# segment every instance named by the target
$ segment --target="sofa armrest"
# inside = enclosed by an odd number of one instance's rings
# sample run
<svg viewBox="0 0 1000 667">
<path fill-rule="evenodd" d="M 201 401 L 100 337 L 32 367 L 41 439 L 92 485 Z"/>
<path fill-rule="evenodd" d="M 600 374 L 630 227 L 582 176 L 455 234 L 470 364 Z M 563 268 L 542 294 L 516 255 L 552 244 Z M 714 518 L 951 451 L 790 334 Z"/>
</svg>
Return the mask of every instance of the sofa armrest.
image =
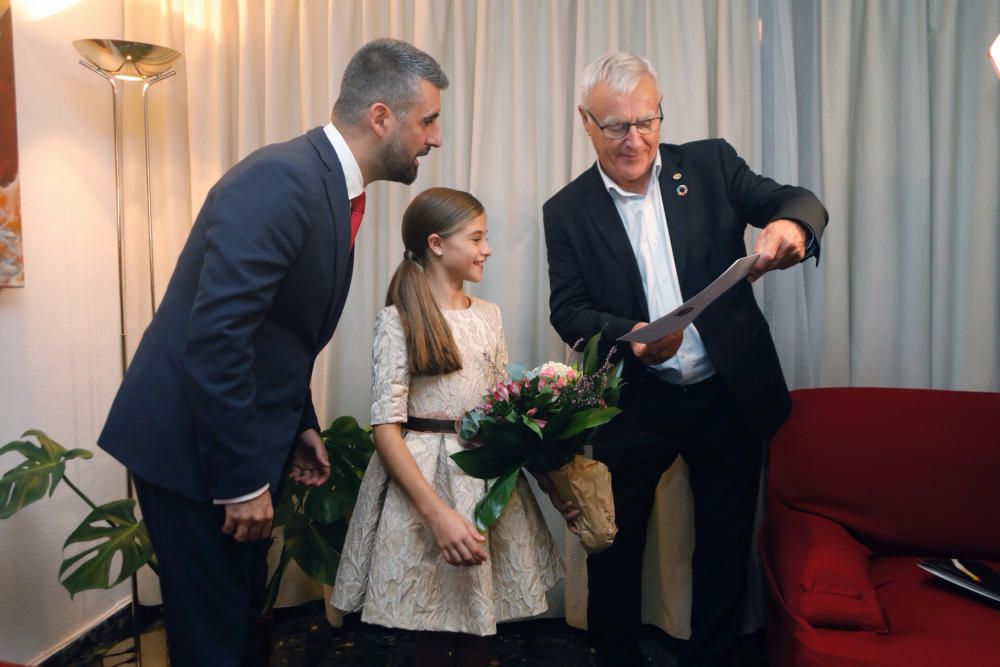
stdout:
<svg viewBox="0 0 1000 667">
<path fill-rule="evenodd" d="M 870 550 L 856 540 L 840 525 L 824 517 L 790 509 L 772 496 L 768 508 L 768 518 L 766 552 L 775 581 L 789 611 L 805 620 L 813 627 L 872 631 L 883 634 L 889 630 L 869 576 Z"/>
</svg>

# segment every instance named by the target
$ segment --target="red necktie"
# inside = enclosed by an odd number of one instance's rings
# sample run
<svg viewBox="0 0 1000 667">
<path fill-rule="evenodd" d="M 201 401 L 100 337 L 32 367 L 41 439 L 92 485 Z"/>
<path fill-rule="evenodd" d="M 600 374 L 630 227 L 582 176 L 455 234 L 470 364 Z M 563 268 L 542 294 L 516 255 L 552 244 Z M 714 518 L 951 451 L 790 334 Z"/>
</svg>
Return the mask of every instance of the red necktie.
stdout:
<svg viewBox="0 0 1000 667">
<path fill-rule="evenodd" d="M 365 208 L 366 195 L 363 191 L 360 195 L 350 200 L 351 206 L 351 217 L 350 221 L 351 227 L 351 236 L 350 245 L 352 249 L 361 223 Z"/>
</svg>

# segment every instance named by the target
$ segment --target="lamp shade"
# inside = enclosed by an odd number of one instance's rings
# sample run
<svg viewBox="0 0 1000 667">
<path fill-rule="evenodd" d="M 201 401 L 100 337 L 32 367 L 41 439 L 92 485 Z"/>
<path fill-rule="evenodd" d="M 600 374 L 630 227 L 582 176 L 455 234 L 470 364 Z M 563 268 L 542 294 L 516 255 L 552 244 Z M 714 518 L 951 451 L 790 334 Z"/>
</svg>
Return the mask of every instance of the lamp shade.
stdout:
<svg viewBox="0 0 1000 667">
<path fill-rule="evenodd" d="M 989 56 L 998 77 L 1000 77 L 1000 33 L 989 48 Z"/>
<path fill-rule="evenodd" d="M 141 80 L 158 75 L 169 69 L 170 64 L 180 56 L 180 52 L 158 45 L 123 40 L 103 39 L 80 39 L 73 42 L 74 47 L 88 61 L 111 76 L 127 80 Z"/>
</svg>

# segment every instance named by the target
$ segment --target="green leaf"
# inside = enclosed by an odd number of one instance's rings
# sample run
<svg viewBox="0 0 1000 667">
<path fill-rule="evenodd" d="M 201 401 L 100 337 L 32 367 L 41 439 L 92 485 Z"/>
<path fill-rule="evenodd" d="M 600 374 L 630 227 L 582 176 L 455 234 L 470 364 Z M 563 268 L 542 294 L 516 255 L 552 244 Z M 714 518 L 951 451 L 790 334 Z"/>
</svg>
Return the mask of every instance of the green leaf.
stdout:
<svg viewBox="0 0 1000 667">
<path fill-rule="evenodd" d="M 59 572 L 60 582 L 69 592 L 71 597 L 84 590 L 112 588 L 129 577 L 153 558 L 153 549 L 143 521 L 136 519 L 134 513 L 135 501 L 131 499 L 120 499 L 98 507 L 88 515 L 66 540 L 64 550 L 72 544 L 98 543 L 77 554 L 64 559 Z M 111 581 L 111 565 L 116 555 L 120 557 L 119 573 L 115 579 Z"/>
<path fill-rule="evenodd" d="M 325 444 L 330 462 L 330 478 L 320 487 L 309 487 L 289 481 L 276 509 L 274 525 L 284 527 L 284 545 L 277 568 L 267 585 L 265 611 L 272 606 L 280 588 L 280 582 L 289 559 L 294 559 L 307 574 L 324 583 L 333 585 L 347 527 L 344 512 L 355 503 L 362 479 L 374 450 L 370 428 L 362 428 L 353 417 L 345 416 L 333 421 L 329 427 L 320 434 Z"/>
<path fill-rule="evenodd" d="M 529 417 L 525 415 L 521 415 L 522 423 L 536 434 L 538 438 L 542 438 L 543 434 L 541 429 L 537 423 Z"/>
<path fill-rule="evenodd" d="M 586 409 L 573 414 L 561 431 L 557 433 L 550 433 L 546 430 L 546 437 L 563 440 L 570 438 L 589 429 L 605 424 L 621 413 L 621 409 L 614 407 L 602 407 Z"/>
<path fill-rule="evenodd" d="M 582 372 L 587 375 L 595 373 L 600 366 L 599 349 L 599 344 L 601 337 L 601 333 L 599 332 L 589 339 L 583 351 Z"/>
<path fill-rule="evenodd" d="M 302 514 L 292 514 L 284 528 L 284 537 L 287 550 L 290 555 L 308 576 L 329 585 L 334 585 L 347 527 L 347 521 L 338 521 L 327 526 L 310 520 Z"/>
<path fill-rule="evenodd" d="M 346 445 L 356 450 L 372 452 L 373 448 L 370 429 L 362 428 L 354 418 L 349 416 L 344 416 L 333 421 L 328 429 L 321 434 L 324 440 Z"/>
<path fill-rule="evenodd" d="M 467 474 L 480 479 L 492 479 L 502 475 L 514 465 L 522 465 L 541 445 L 538 436 L 518 420 L 517 423 L 483 421 L 480 426 L 480 437 L 484 445 L 476 448 L 464 450 L 451 455 L 452 460 Z"/>
<path fill-rule="evenodd" d="M 484 532 L 492 527 L 502 514 L 507 505 L 516 486 L 522 465 L 516 465 L 508 470 L 493 483 L 485 495 L 476 505 L 474 511 L 474 519 L 476 528 L 482 532 Z"/>
<path fill-rule="evenodd" d="M 549 412 L 547 415 L 548 419 L 545 426 L 542 430 L 543 435 L 543 439 L 554 440 L 559 439 L 559 434 L 564 430 L 571 420 L 574 413 L 572 408 L 564 409 Z"/>
<path fill-rule="evenodd" d="M 325 484 L 340 489 L 349 496 L 352 505 L 360 489 L 361 483 L 361 478 L 364 474 L 364 470 L 359 470 L 343 460 L 335 457 L 331 457 L 331 473 L 329 481 Z"/>
<path fill-rule="evenodd" d="M 614 367 L 609 375 L 606 385 L 605 394 L 605 401 L 607 405 L 614 406 L 619 404 L 622 388 L 625 383 L 621 376 L 623 366 L 623 362 L 619 361 Z"/>
<path fill-rule="evenodd" d="M 0 456 L 12 452 L 17 453 L 24 457 L 23 461 L 0 477 L 0 519 L 6 519 L 25 507 L 45 497 L 46 493 L 51 496 L 59 482 L 63 479 L 66 461 L 77 458 L 89 459 L 94 455 L 86 449 L 75 449 L 68 451 L 41 431 L 29 429 L 22 437 L 34 436 L 40 444 L 36 445 L 26 440 L 13 441 L 0 448 Z"/>
<path fill-rule="evenodd" d="M 450 458 L 467 474 L 473 477 L 486 480 L 496 478 L 509 469 L 513 460 L 509 453 L 497 448 L 485 446 L 472 449 L 464 450 L 451 455 Z"/>
<path fill-rule="evenodd" d="M 286 547 L 283 545 L 276 568 L 268 582 L 265 592 L 265 600 L 261 615 L 265 615 L 273 607 L 280 589 L 280 582 L 290 560 L 291 556 Z"/>
<path fill-rule="evenodd" d="M 344 517 L 345 510 L 355 502 L 357 492 L 346 492 L 343 487 L 326 484 L 322 486 L 311 488 L 306 494 L 302 512 L 310 519 L 325 525 L 330 524 Z"/>
<path fill-rule="evenodd" d="M 366 469 L 374 449 L 370 433 L 360 427 L 354 417 L 344 416 L 333 421 L 329 429 L 320 434 L 325 442 L 332 465 L 335 461 L 341 461 L 346 468 L 353 469 L 356 477 L 360 479 Z"/>
<path fill-rule="evenodd" d="M 307 487 L 290 479 L 286 479 L 282 486 L 281 494 L 274 506 L 274 517 L 272 521 L 272 526 L 277 527 L 284 526 L 287 521 L 289 516 L 296 511 L 296 504 L 299 498 L 303 496 Z"/>
<path fill-rule="evenodd" d="M 568 440 L 574 436 L 593 428 L 607 423 L 613 419 L 620 413 L 621 409 L 613 407 L 605 408 L 590 408 L 576 412 L 560 412 L 557 419 L 552 419 L 542 430 L 547 441 Z"/>
</svg>

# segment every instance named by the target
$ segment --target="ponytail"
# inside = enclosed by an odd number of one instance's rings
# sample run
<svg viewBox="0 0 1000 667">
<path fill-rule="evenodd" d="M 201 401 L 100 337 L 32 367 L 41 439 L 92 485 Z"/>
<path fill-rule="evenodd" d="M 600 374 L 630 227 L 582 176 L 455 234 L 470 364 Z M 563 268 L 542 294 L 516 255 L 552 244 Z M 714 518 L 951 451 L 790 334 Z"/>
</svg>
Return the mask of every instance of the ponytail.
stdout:
<svg viewBox="0 0 1000 667">
<path fill-rule="evenodd" d="M 461 356 L 449 326 L 433 295 L 424 273 L 424 263 L 427 257 L 427 238 L 433 234 L 446 237 L 460 230 L 473 218 L 483 213 L 484 209 L 481 203 L 469 193 L 437 186 L 421 193 L 410 203 L 403 216 L 402 233 L 405 249 L 404 258 L 395 271 L 387 291 L 386 306 L 396 306 L 405 335 L 409 369 L 412 375 L 437 375 L 450 373 L 462 369 Z"/>
<path fill-rule="evenodd" d="M 462 369 L 461 358 L 448 324 L 434 298 L 423 271 L 423 267 L 417 262 L 411 251 L 407 250 L 406 255 L 395 271 L 388 289 L 386 305 L 396 305 L 405 335 L 409 369 L 412 375 L 438 375 L 450 373 Z"/>
</svg>

